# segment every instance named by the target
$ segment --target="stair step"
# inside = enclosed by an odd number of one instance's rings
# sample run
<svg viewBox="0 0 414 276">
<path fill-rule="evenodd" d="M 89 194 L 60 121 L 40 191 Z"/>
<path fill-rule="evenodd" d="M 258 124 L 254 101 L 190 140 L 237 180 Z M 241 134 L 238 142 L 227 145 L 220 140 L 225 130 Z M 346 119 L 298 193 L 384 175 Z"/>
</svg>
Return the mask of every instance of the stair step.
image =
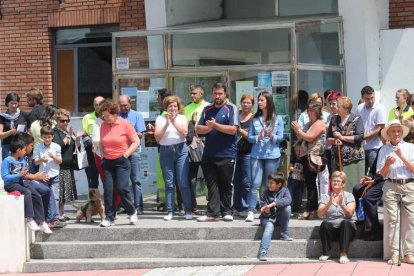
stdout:
<svg viewBox="0 0 414 276">
<path fill-rule="evenodd" d="M 226 265 L 246 265 L 269 264 L 307 263 L 313 263 L 318 262 L 317 258 L 269 258 L 267 262 L 261 262 L 256 258 L 106 258 L 102 259 L 61 259 L 31 260 L 24 264 L 24 272 L 27 273 L 53 272 L 66 271 L 102 270 L 129 269 L 152 268 L 169 267 L 199 266 Z M 366 261 L 382 261 L 382 259 L 363 259 Z M 338 260 L 334 259 L 327 262 L 335 262 Z"/>
<path fill-rule="evenodd" d="M 37 243 L 32 244 L 31 249 L 31 259 L 47 259 L 52 258 L 59 259 L 82 258 L 126 258 L 130 257 L 137 258 L 149 257 L 156 258 L 208 258 L 213 256 L 219 258 L 255 258 L 258 253 L 260 242 L 259 240 L 161 240 L 157 241 L 112 241 L 66 242 L 61 241 L 57 242 Z M 269 252 L 269 257 L 278 257 L 283 256 L 287 258 L 315 258 L 319 256 L 322 250 L 320 240 L 316 239 L 311 240 L 301 239 L 296 239 L 290 242 L 277 240 L 273 240 Z M 382 256 L 382 241 L 374 242 L 366 242 L 362 240 L 355 240 L 351 243 L 350 250 L 350 257 L 379 258 Z M 331 252 L 339 252 L 337 243 L 334 243 Z"/>
</svg>

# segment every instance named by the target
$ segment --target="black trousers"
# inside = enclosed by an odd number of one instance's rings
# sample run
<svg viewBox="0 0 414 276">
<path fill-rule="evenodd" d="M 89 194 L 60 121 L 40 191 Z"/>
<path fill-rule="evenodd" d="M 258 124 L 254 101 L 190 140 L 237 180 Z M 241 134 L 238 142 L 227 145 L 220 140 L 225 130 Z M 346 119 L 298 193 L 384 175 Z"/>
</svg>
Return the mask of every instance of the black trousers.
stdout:
<svg viewBox="0 0 414 276">
<path fill-rule="evenodd" d="M 339 241 L 340 248 L 340 252 L 348 252 L 350 243 L 354 237 L 356 232 L 354 223 L 348 220 L 344 219 L 341 223 L 339 228 L 334 228 L 331 222 L 327 221 L 323 221 L 320 227 L 320 236 L 322 244 L 323 255 L 329 256 L 329 251 L 331 248 L 331 241 Z"/>
<path fill-rule="evenodd" d="M 365 232 L 380 232 L 382 229 L 378 217 L 378 202 L 382 197 L 382 190 L 384 182 L 381 182 L 369 188 L 366 192 L 363 199 L 363 205 L 365 216 L 365 222 L 364 220 L 365 228 Z M 353 194 L 355 198 L 356 202 L 356 208 L 358 208 L 359 202 L 359 198 L 361 197 L 364 190 L 365 186 L 361 185 L 362 184 L 358 184 L 353 187 Z"/>
<path fill-rule="evenodd" d="M 307 192 L 307 201 L 305 210 L 308 212 L 316 211 L 318 208 L 318 195 L 316 179 L 317 177 L 317 173 L 310 172 L 307 166 L 307 160 L 305 160 L 304 165 L 304 172 L 305 184 Z"/>
<path fill-rule="evenodd" d="M 89 166 L 85 168 L 85 172 L 87 177 L 88 184 L 88 188 L 98 188 L 99 184 L 99 175 L 95 162 L 95 158 L 94 154 L 92 150 L 92 146 L 87 146 L 85 149 L 87 153 L 87 157 Z"/>
<path fill-rule="evenodd" d="M 207 216 L 212 217 L 216 217 L 228 215 L 232 215 L 232 210 L 231 206 L 233 185 L 232 184 L 233 177 L 235 166 L 235 158 L 219 158 L 203 157 L 202 162 L 202 170 L 207 183 L 208 191 Z"/>
</svg>

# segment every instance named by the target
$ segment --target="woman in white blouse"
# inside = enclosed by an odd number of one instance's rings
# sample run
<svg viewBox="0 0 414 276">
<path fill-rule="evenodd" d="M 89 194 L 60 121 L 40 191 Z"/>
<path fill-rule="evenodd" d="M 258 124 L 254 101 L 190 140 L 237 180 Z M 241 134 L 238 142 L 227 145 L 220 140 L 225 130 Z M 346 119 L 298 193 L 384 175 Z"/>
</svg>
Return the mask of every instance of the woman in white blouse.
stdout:
<svg viewBox="0 0 414 276">
<path fill-rule="evenodd" d="M 185 218 L 191 221 L 192 217 L 192 211 L 191 194 L 188 179 L 189 162 L 188 149 L 186 143 L 186 138 L 188 131 L 188 122 L 184 113 L 183 105 L 179 97 L 175 96 L 168 96 L 163 101 L 163 109 L 166 110 L 166 114 L 158 116 L 155 123 L 155 138 L 160 145 L 160 162 L 165 184 L 167 216 L 164 217 L 164 220 L 168 221 L 172 219 L 174 215 L 174 185 L 178 185 L 184 205 L 184 209 L 186 213 Z"/>
</svg>

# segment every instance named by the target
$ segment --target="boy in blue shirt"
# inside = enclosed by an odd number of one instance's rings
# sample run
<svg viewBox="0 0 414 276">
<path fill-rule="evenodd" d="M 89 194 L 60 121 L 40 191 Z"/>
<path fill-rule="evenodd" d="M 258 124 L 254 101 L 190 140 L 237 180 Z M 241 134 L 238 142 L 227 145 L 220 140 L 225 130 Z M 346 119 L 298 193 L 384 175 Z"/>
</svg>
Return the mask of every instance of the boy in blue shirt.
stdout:
<svg viewBox="0 0 414 276">
<path fill-rule="evenodd" d="M 11 155 L 4 159 L 2 165 L 2 177 L 4 181 L 4 189 L 8 192 L 19 191 L 24 197 L 24 203 L 26 222 L 27 227 L 33 231 L 37 231 L 40 230 L 48 234 L 53 233 L 45 222 L 44 208 L 41 194 L 36 190 L 35 186 L 29 184 L 31 182 L 23 181 L 28 174 L 28 170 L 25 163 L 24 156 L 26 154 L 25 145 L 21 139 L 15 138 L 10 143 L 10 149 Z"/>
</svg>

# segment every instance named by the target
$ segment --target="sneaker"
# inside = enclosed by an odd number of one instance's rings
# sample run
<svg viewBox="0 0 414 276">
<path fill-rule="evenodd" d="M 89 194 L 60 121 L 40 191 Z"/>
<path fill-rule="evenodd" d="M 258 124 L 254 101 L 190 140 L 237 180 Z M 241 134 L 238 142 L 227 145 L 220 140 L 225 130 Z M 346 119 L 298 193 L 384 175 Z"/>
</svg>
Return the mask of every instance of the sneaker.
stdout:
<svg viewBox="0 0 414 276">
<path fill-rule="evenodd" d="M 414 255 L 406 255 L 404 258 L 404 262 L 408 264 L 414 264 Z"/>
<path fill-rule="evenodd" d="M 115 222 L 114 221 L 104 220 L 105 221 L 101 222 L 100 227 L 110 227 L 115 225 Z"/>
<path fill-rule="evenodd" d="M 319 257 L 319 261 L 325 262 L 326 261 L 331 257 L 327 255 L 322 255 Z"/>
<path fill-rule="evenodd" d="M 225 215 L 223 218 L 224 221 L 229 222 L 233 221 L 233 216 L 231 215 Z"/>
<path fill-rule="evenodd" d="M 47 223 L 45 222 L 43 222 L 43 223 L 39 225 L 41 231 L 47 234 L 51 234 L 53 233 L 50 229 Z"/>
<path fill-rule="evenodd" d="M 247 216 L 245 220 L 245 222 L 254 222 L 254 213 L 250 211 L 249 211 Z"/>
<path fill-rule="evenodd" d="M 185 219 L 188 220 L 192 220 L 193 218 L 193 217 L 192 213 L 189 213 L 185 214 Z"/>
<path fill-rule="evenodd" d="M 26 225 L 30 230 L 35 231 L 39 231 L 40 229 L 40 228 L 34 220 L 30 220 L 32 221 L 28 221 L 26 224 Z"/>
<path fill-rule="evenodd" d="M 339 263 L 341 264 L 345 264 L 350 262 L 349 258 L 346 256 L 341 256 L 339 259 Z"/>
<path fill-rule="evenodd" d="M 140 215 L 144 215 L 144 211 L 142 210 L 137 210 L 137 214 Z"/>
<path fill-rule="evenodd" d="M 390 265 L 394 265 L 398 264 L 398 258 L 399 258 L 398 254 L 393 254 L 392 257 L 386 262 Z"/>
<path fill-rule="evenodd" d="M 214 217 L 210 217 L 206 215 L 205 215 L 203 216 L 202 216 L 198 218 L 197 219 L 198 222 L 208 222 L 219 221 L 219 218 Z"/>
<path fill-rule="evenodd" d="M 292 240 L 294 239 L 289 236 L 282 236 L 281 235 L 280 240 L 285 241 L 294 241 Z"/>
<path fill-rule="evenodd" d="M 54 220 L 56 221 L 52 221 L 48 223 L 48 227 L 51 229 L 62 228 L 66 226 L 66 223 L 62 222 L 58 220 Z"/>
<path fill-rule="evenodd" d="M 266 251 L 262 251 L 261 253 L 260 251 L 259 260 L 262 261 L 267 261 L 267 252 Z"/>
<path fill-rule="evenodd" d="M 138 221 L 137 212 L 136 210 L 134 213 L 135 214 L 133 214 L 129 217 L 130 221 L 130 224 L 134 224 Z"/>
<path fill-rule="evenodd" d="M 173 213 L 168 213 L 166 217 L 165 215 L 163 219 L 165 220 L 163 221 L 168 221 L 172 220 L 173 217 Z"/>
<path fill-rule="evenodd" d="M 185 211 L 183 210 L 179 210 L 178 215 L 179 216 L 184 216 L 185 215 Z"/>
</svg>

